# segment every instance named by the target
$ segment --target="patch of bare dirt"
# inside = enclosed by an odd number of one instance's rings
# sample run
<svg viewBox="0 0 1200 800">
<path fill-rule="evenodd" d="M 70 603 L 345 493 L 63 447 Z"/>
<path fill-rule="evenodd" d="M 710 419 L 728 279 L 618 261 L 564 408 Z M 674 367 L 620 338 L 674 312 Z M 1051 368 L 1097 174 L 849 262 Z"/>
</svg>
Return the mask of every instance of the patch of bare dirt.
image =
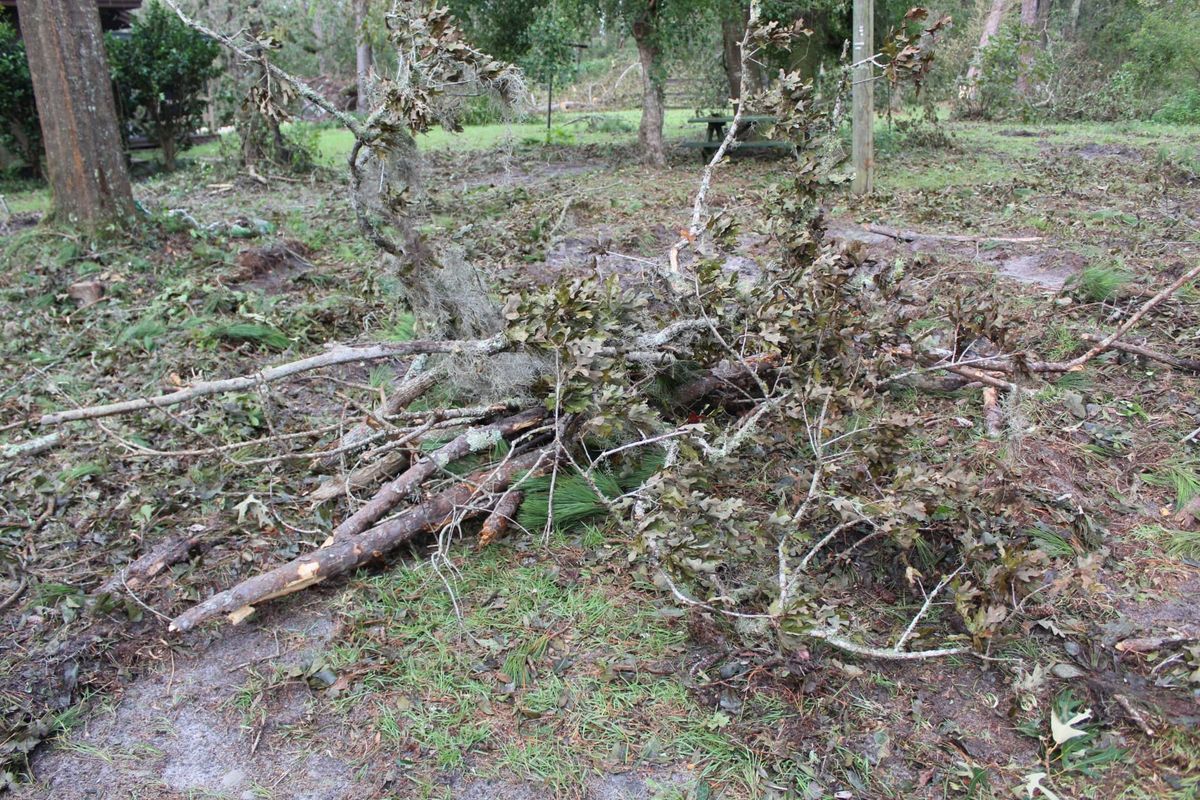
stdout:
<svg viewBox="0 0 1200 800">
<path fill-rule="evenodd" d="M 1053 247 L 1050 242 L 1000 242 L 984 239 L 969 241 L 905 230 L 899 238 L 874 231 L 844 220 L 834 220 L 829 224 L 828 233 L 831 239 L 862 244 L 877 259 L 892 258 L 904 254 L 918 254 L 975 263 L 1022 284 L 1053 290 L 1061 289 L 1066 281 L 1086 266 L 1086 261 L 1080 254 Z"/>
<path fill-rule="evenodd" d="M 320 600 L 303 609 L 290 608 L 270 619 L 272 623 L 228 629 L 211 643 L 184 654 L 169 654 L 161 666 L 127 684 L 114 706 L 90 715 L 87 723 L 51 745 L 37 750 L 31 762 L 36 783 L 15 792 L 16 798 L 112 798 L 136 796 L 163 797 L 210 795 L 237 798 L 261 797 L 266 789 L 271 797 L 328 800 L 377 796 L 372 786 L 357 783 L 352 762 L 336 752 L 345 745 L 335 730 L 317 740 L 329 747 L 314 746 L 312 739 L 290 735 L 309 724 L 315 712 L 313 695 L 304 680 L 293 680 L 263 696 L 260 715 L 239 707 L 239 693 L 245 691 L 252 672 L 267 675 L 305 665 L 335 634 L 331 617 Z"/>
<path fill-rule="evenodd" d="M 238 269 L 231 278 L 231 282 L 262 291 L 266 294 L 278 294 L 286 291 L 296 278 L 313 268 L 313 264 L 308 260 L 312 253 L 304 243 L 294 240 L 287 240 L 244 249 L 238 253 L 236 262 Z"/>
<path fill-rule="evenodd" d="M 1092 160 L 1100 158 L 1116 158 L 1129 161 L 1136 161 L 1140 162 L 1143 158 L 1142 154 L 1138 149 L 1117 145 L 1104 145 L 1096 143 L 1089 143 L 1067 150 L 1072 155 L 1085 160 Z"/>
</svg>

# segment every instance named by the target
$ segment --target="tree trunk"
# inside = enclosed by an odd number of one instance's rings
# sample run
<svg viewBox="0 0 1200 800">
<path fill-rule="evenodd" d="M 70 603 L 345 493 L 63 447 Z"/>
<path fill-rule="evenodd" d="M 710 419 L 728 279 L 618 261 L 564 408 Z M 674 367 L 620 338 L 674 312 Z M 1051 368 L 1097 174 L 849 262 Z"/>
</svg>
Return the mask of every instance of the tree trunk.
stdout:
<svg viewBox="0 0 1200 800">
<path fill-rule="evenodd" d="M 977 84 L 981 76 L 982 53 L 991 41 L 998 33 L 1005 13 L 1011 0 L 992 0 L 992 4 L 984 23 L 984 27 L 975 53 L 966 75 L 966 100 L 973 102 L 977 99 Z"/>
<path fill-rule="evenodd" d="M 21 0 L 19 20 L 26 44 L 46 154 L 46 168 L 53 195 L 53 215 L 62 221 L 92 228 L 133 218 L 135 209 L 118 126 L 113 92 L 103 45 L 99 14 L 94 0 Z"/>
<path fill-rule="evenodd" d="M 177 142 L 173 131 L 159 129 L 160 145 L 164 171 L 168 172 L 174 172 L 177 164 Z"/>
<path fill-rule="evenodd" d="M 647 15 L 637 21 L 632 28 L 638 51 L 642 74 L 643 92 L 642 114 L 639 129 L 639 145 L 642 149 L 644 162 L 656 166 L 663 166 L 666 160 L 663 138 L 664 106 L 664 92 L 660 72 L 660 49 L 655 39 L 653 16 L 657 11 L 653 2 Z"/>
<path fill-rule="evenodd" d="M 724 68 L 729 90 L 728 98 L 740 100 L 741 80 L 741 63 L 740 42 L 744 29 L 737 19 L 731 18 L 723 18 L 721 24 Z"/>
<path fill-rule="evenodd" d="M 1032 70 L 1038 17 L 1038 0 L 1021 0 L 1020 15 L 1021 34 L 1020 39 L 1020 64 L 1017 81 L 1017 89 L 1019 94 L 1026 96 L 1030 92 L 1029 79 L 1029 74 Z"/>
<path fill-rule="evenodd" d="M 368 87 L 373 60 L 372 48 L 367 33 L 367 21 L 370 0 L 354 0 L 356 42 L 357 40 L 356 55 L 357 90 L 356 110 L 361 113 L 365 113 L 369 111 Z"/>
<path fill-rule="evenodd" d="M 1072 0 L 1072 2 L 1069 13 L 1069 29 L 1072 35 L 1076 33 L 1078 26 L 1078 22 L 1081 10 L 1081 0 Z"/>
</svg>

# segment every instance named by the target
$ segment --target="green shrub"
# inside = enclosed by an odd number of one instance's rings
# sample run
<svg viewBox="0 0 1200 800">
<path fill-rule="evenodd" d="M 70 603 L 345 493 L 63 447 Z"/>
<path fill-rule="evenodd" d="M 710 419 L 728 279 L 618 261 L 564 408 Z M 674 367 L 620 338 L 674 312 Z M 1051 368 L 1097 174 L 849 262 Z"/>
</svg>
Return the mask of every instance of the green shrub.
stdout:
<svg viewBox="0 0 1200 800">
<path fill-rule="evenodd" d="M 109 37 L 107 41 L 108 56 L 124 113 L 130 125 L 161 145 L 164 168 L 169 171 L 175 169 L 177 149 L 198 125 L 206 104 L 204 96 L 208 81 L 220 73 L 214 63 L 221 48 L 216 42 L 189 28 L 172 12 L 156 0 L 152 1 L 135 20 L 128 38 Z"/>
<path fill-rule="evenodd" d="M 1200 124 L 1200 89 L 1193 87 L 1172 95 L 1152 117 L 1155 122 L 1160 122 L 1178 124 Z"/>
<path fill-rule="evenodd" d="M 0 20 L 0 145 L 24 161 L 27 168 L 37 177 L 41 174 L 42 139 L 31 77 L 26 57 L 25 47 L 12 25 Z"/>
</svg>

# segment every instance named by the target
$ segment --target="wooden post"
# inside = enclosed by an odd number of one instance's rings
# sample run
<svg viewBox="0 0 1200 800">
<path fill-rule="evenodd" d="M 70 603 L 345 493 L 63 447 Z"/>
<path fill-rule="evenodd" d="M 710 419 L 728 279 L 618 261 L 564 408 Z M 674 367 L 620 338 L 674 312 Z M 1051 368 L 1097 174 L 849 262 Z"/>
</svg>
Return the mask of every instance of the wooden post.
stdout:
<svg viewBox="0 0 1200 800">
<path fill-rule="evenodd" d="M 874 11 L 874 0 L 854 0 L 853 11 L 853 61 L 855 65 L 852 76 L 853 128 L 852 156 L 854 165 L 853 193 L 863 195 L 872 193 L 874 176 L 873 119 L 873 94 L 874 66 L 869 60 L 874 53 L 873 19 Z"/>
</svg>

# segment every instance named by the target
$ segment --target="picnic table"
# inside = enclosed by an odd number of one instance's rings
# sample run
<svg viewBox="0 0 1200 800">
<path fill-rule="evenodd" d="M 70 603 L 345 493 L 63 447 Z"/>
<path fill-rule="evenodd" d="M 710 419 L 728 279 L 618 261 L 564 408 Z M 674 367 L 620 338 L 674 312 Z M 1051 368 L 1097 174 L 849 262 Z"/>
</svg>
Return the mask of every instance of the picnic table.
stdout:
<svg viewBox="0 0 1200 800">
<path fill-rule="evenodd" d="M 690 141 L 683 143 L 687 147 L 699 148 L 703 159 L 707 162 L 719 148 L 726 135 L 726 129 L 736 118 L 731 114 L 711 114 L 692 118 L 686 121 L 692 124 L 706 124 L 706 139 L 702 141 Z M 771 140 L 744 140 L 742 137 L 760 123 L 771 124 L 777 120 L 773 115 L 745 114 L 739 119 L 739 129 L 736 133 L 735 149 L 754 149 L 791 150 L 793 146 L 787 142 Z"/>
</svg>

